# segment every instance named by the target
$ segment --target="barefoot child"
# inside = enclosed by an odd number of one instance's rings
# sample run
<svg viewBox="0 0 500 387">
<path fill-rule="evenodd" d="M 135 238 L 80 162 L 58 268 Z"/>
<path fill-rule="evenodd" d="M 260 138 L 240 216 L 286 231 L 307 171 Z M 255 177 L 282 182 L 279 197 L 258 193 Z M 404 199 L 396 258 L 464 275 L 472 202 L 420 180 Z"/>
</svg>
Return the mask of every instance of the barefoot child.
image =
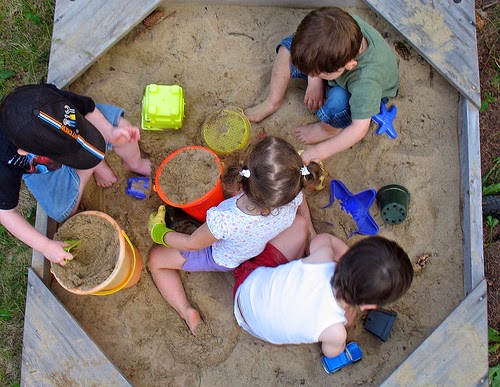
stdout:
<svg viewBox="0 0 500 387">
<path fill-rule="evenodd" d="M 99 186 L 108 186 L 116 181 L 116 177 L 104 160 L 106 145 L 113 147 L 115 153 L 121 157 L 126 168 L 142 175 L 149 175 L 151 171 L 149 160 L 141 158 L 138 144 L 139 130 L 123 118 L 123 109 L 109 105 L 96 105 L 91 98 L 60 90 L 49 84 L 21 86 L 5 97 L 0 106 L 0 223 L 20 240 L 40 252 L 51 262 L 65 265 L 65 260 L 73 258 L 72 254 L 64 250 L 65 243 L 49 239 L 29 224 L 17 210 L 22 178 L 47 215 L 60 222 L 76 212 L 84 189 L 93 173 Z"/>
<path fill-rule="evenodd" d="M 152 214 L 148 226 L 153 240 L 160 245 L 153 248 L 150 254 L 148 266 L 155 282 L 162 295 L 185 321 L 193 334 L 202 321 L 199 313 L 188 301 L 177 270 L 194 271 L 230 271 L 243 262 L 257 255 L 264 250 L 266 243 L 292 224 L 304 224 L 310 215 L 301 190 L 311 184 L 317 184 L 317 177 L 312 165 L 308 168 L 304 167 L 300 157 L 293 147 L 283 139 L 270 136 L 257 143 L 242 165 L 233 166 L 226 170 L 222 180 L 227 184 L 236 182 L 239 186 L 241 192 L 207 211 L 207 221 L 191 235 L 182 234 L 167 228 L 164 221 L 165 207 L 161 206 L 157 214 Z M 290 239 L 290 245 L 294 245 L 298 240 Z M 309 231 L 313 233 L 311 221 Z"/>
<path fill-rule="evenodd" d="M 294 133 L 302 143 L 310 145 L 301 155 L 305 165 L 312 161 L 323 160 L 356 144 L 366 135 L 370 125 L 371 117 L 379 113 L 381 102 L 397 96 L 399 85 L 398 65 L 395 55 L 378 31 L 356 16 L 352 16 L 340 8 L 333 7 L 314 10 L 303 19 L 294 35 L 284 39 L 277 48 L 277 55 L 272 72 L 269 93 L 263 102 L 251 108 L 246 109 L 245 113 L 251 122 L 259 122 L 277 110 L 282 104 L 290 78 L 301 78 L 308 81 L 304 102 L 310 111 L 316 111 L 320 122 L 296 128 Z"/>
</svg>

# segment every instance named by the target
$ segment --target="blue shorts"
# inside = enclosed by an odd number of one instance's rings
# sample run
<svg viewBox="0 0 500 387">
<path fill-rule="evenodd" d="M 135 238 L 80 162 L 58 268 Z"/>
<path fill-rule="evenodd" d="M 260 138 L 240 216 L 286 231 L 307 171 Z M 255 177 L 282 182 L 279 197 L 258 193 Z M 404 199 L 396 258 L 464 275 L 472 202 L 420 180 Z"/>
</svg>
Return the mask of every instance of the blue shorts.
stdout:
<svg viewBox="0 0 500 387">
<path fill-rule="evenodd" d="M 332 87 L 325 81 L 325 87 L 326 93 L 324 105 L 317 111 L 318 118 L 323 122 L 335 128 L 343 129 L 351 125 L 352 123 L 349 101 L 351 94 L 345 89 L 337 85 Z M 290 74 L 291 78 L 299 78 L 307 81 L 308 76 L 297 69 L 290 61 Z M 292 43 L 292 34 L 281 41 L 279 45 L 275 48 L 277 52 L 279 48 L 282 45 L 290 51 Z M 384 98 L 381 102 L 387 103 L 388 99 Z"/>
<path fill-rule="evenodd" d="M 64 221 L 71 213 L 78 202 L 80 179 L 75 169 L 64 165 L 57 170 L 41 174 L 24 174 L 23 178 L 28 188 L 45 212 L 50 217 L 58 222 Z M 124 116 L 124 109 L 113 105 L 95 104 L 104 116 L 113 126 L 117 126 L 120 117 Z"/>
<path fill-rule="evenodd" d="M 23 178 L 26 185 L 37 201 L 46 213 L 50 217 L 58 222 L 64 221 L 71 213 L 78 201 L 79 191 L 80 179 L 75 169 L 64 165 L 60 169 L 46 173 L 38 174 L 24 174 Z"/>
<path fill-rule="evenodd" d="M 218 272 L 225 272 L 232 271 L 233 269 L 221 266 L 216 263 L 213 259 L 212 254 L 212 250 L 211 246 L 200 250 L 192 251 L 186 251 L 182 250 L 180 251 L 181 255 L 186 261 L 183 266 L 183 271 L 198 272 L 198 271 L 207 272 L 211 271 Z"/>
</svg>

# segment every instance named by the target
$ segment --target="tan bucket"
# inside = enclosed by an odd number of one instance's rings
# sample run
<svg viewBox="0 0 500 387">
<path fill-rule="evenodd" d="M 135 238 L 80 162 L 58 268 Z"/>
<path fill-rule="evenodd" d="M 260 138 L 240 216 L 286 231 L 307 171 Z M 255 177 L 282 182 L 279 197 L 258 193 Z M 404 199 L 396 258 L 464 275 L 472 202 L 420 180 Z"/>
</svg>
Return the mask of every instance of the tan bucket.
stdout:
<svg viewBox="0 0 500 387">
<path fill-rule="evenodd" d="M 70 292 L 81 295 L 107 295 L 115 293 L 122 289 L 129 288 L 136 284 L 140 278 L 143 265 L 143 260 L 138 250 L 134 247 L 126 234 L 120 227 L 115 220 L 108 215 L 98 211 L 85 211 L 74 215 L 74 217 L 85 216 L 92 216 L 99 217 L 110 223 L 116 231 L 119 242 L 119 250 L 117 253 L 118 257 L 116 261 L 115 267 L 109 277 L 101 283 L 93 288 L 87 290 L 83 290 L 78 288 L 70 288 L 62 281 L 57 276 L 57 272 L 54 268 L 53 263 L 51 271 L 56 279 L 61 285 L 64 288 Z"/>
</svg>

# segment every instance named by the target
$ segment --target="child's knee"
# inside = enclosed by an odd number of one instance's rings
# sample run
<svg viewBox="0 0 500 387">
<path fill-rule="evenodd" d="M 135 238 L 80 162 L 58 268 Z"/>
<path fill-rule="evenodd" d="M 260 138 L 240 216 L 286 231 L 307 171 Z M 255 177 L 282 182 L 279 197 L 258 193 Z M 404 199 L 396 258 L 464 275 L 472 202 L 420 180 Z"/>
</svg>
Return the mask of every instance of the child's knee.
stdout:
<svg viewBox="0 0 500 387">
<path fill-rule="evenodd" d="M 161 263 L 165 258 L 167 248 L 165 246 L 157 245 L 151 251 L 148 258 L 148 270 L 153 271 L 162 267 Z"/>
</svg>

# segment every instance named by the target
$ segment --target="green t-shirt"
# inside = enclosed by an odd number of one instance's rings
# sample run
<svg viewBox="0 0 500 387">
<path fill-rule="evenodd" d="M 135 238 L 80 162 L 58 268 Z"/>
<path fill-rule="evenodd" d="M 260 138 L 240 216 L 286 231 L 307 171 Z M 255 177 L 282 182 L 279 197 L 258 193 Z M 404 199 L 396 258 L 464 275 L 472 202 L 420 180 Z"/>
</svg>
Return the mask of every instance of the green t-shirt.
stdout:
<svg viewBox="0 0 500 387">
<path fill-rule="evenodd" d="M 368 43 L 368 46 L 364 53 L 356 58 L 357 66 L 350 71 L 346 70 L 343 74 L 334 80 L 329 82 L 332 87 L 336 84 L 350 92 L 351 96 L 349 102 L 352 119 L 364 119 L 372 117 L 380 112 L 380 102 L 383 97 L 387 97 L 392 98 L 397 96 L 399 85 L 399 73 L 397 60 L 392 50 L 378 31 L 358 17 L 354 15 L 352 16 L 360 26 L 362 32 Z"/>
</svg>

